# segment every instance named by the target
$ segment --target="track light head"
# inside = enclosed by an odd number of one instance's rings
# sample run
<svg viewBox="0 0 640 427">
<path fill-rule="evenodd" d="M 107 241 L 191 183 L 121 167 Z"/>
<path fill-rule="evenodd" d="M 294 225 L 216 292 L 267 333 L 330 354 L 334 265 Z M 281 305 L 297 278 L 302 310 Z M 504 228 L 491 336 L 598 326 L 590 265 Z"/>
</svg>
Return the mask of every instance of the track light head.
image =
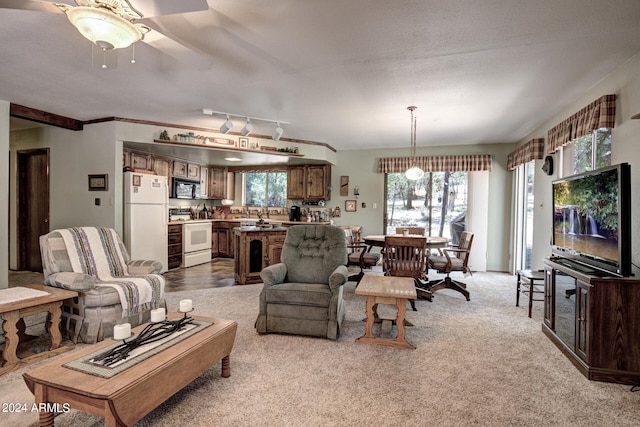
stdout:
<svg viewBox="0 0 640 427">
<path fill-rule="evenodd" d="M 244 136 L 248 136 L 253 131 L 254 127 L 250 122 L 250 118 L 247 117 L 247 120 L 245 126 L 242 128 L 241 133 Z"/>
<path fill-rule="evenodd" d="M 221 125 L 220 130 L 221 133 L 226 134 L 233 128 L 233 123 L 230 119 L 228 114 L 226 117 L 226 121 Z"/>
<path fill-rule="evenodd" d="M 282 136 L 284 131 L 282 127 L 280 125 L 277 121 L 276 126 L 274 133 L 272 137 L 273 140 L 276 141 L 280 140 L 281 136 Z"/>
</svg>

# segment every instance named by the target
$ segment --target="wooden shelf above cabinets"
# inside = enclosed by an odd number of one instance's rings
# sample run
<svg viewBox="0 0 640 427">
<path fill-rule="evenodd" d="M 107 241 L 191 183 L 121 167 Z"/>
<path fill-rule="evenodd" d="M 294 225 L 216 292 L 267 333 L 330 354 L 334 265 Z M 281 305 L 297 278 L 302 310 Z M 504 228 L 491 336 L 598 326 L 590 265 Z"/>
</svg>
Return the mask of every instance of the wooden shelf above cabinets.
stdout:
<svg viewBox="0 0 640 427">
<path fill-rule="evenodd" d="M 157 143 L 168 144 L 183 146 L 211 149 L 229 151 L 246 152 L 250 152 L 289 157 L 304 157 L 304 154 L 273 150 L 266 150 L 246 148 L 241 148 L 231 145 L 212 143 L 206 143 L 188 142 L 168 140 L 160 140 L 154 139 L 153 141 Z"/>
</svg>

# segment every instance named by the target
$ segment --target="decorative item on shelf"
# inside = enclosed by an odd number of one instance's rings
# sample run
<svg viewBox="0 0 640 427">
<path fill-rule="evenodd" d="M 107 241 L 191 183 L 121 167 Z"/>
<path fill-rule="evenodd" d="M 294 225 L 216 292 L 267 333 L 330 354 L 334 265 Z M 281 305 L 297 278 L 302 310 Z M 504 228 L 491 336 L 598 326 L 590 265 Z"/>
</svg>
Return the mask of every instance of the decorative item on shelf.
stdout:
<svg viewBox="0 0 640 427">
<path fill-rule="evenodd" d="M 161 140 L 170 140 L 170 138 L 168 134 L 167 130 L 164 130 L 160 133 L 159 138 Z"/>
<path fill-rule="evenodd" d="M 259 150 L 270 151 L 278 151 L 276 147 L 270 146 L 263 146 L 259 148 L 261 149 Z"/>
<path fill-rule="evenodd" d="M 239 148 L 243 148 L 244 149 L 248 148 L 248 138 L 244 137 L 240 137 L 239 140 Z"/>
<path fill-rule="evenodd" d="M 297 154 L 298 153 L 298 149 L 297 147 L 293 148 L 283 147 L 285 148 L 277 148 L 277 150 L 275 151 L 281 152 Z"/>
<path fill-rule="evenodd" d="M 411 166 L 405 173 L 407 179 L 412 180 L 416 180 L 421 179 L 424 175 L 424 171 L 417 166 L 416 145 L 416 119 L 414 115 L 414 110 L 418 108 L 415 106 L 410 106 L 406 108 L 411 112 L 411 129 L 410 133 L 411 145 Z"/>
</svg>

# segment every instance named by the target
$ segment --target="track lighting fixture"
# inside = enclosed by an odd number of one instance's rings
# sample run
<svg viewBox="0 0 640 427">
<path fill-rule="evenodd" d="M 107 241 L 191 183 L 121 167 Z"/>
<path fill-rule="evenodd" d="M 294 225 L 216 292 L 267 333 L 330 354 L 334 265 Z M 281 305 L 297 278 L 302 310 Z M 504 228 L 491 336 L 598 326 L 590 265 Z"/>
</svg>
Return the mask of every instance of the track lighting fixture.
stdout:
<svg viewBox="0 0 640 427">
<path fill-rule="evenodd" d="M 226 134 L 233 128 L 233 122 L 230 120 L 229 115 L 226 115 L 226 121 L 221 125 L 220 130 L 221 133 Z"/>
<path fill-rule="evenodd" d="M 248 136 L 252 132 L 254 128 L 252 124 L 250 123 L 250 119 L 251 118 L 247 117 L 245 126 L 242 128 L 241 133 L 244 136 Z"/>
<path fill-rule="evenodd" d="M 276 122 L 276 127 L 274 133 L 272 137 L 273 140 L 276 141 L 280 140 L 281 136 L 282 136 L 284 131 L 282 127 L 281 128 L 280 123 Z"/>
<path fill-rule="evenodd" d="M 233 123 L 230 118 L 231 117 L 246 118 L 246 123 L 240 132 L 242 136 L 249 136 L 254 130 L 254 126 L 251 121 L 256 121 L 276 124 L 276 126 L 272 139 L 276 141 L 280 139 L 284 132 L 282 125 L 288 125 L 291 123 L 268 119 L 252 117 L 244 115 L 234 114 L 212 110 L 212 109 L 205 108 L 201 111 L 206 115 L 221 115 L 226 117 L 226 119 L 220 128 L 220 132 L 226 134 L 233 129 Z"/>
</svg>

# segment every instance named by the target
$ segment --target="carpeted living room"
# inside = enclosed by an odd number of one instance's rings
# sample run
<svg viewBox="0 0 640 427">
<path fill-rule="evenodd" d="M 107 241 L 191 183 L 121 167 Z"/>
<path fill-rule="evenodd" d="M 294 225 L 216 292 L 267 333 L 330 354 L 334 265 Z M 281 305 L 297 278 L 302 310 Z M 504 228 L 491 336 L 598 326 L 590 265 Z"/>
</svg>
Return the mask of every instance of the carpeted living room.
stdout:
<svg viewBox="0 0 640 427">
<path fill-rule="evenodd" d="M 214 366 L 138 422 L 139 426 L 199 425 L 203 426 L 392 425 L 575 426 L 609 425 L 638 426 L 640 411 L 632 386 L 587 380 L 542 332 L 542 303 L 534 303 L 532 319 L 528 317 L 526 304 L 515 307 L 515 276 L 504 273 L 478 272 L 464 279 L 472 296 L 470 301 L 452 290 L 440 290 L 431 302 L 419 300 L 416 312 L 407 310 L 407 319 L 415 326 L 407 327 L 407 337 L 417 348 L 412 350 L 362 344 L 354 341 L 364 333 L 365 298 L 355 294 L 355 281 L 343 285 L 347 314 L 338 340 L 279 334 L 258 335 L 254 327 L 262 284 L 217 287 L 166 293 L 168 311 L 177 311 L 180 300 L 187 298 L 193 300 L 194 314 L 237 321 L 238 329 L 230 359 L 231 377 L 222 379 L 220 363 Z M 5 403 L 26 403 L 30 409 L 34 399 L 22 378 L 23 373 L 49 360 L 0 376 L 0 392 Z M 102 418 L 72 409 L 55 417 L 57 426 L 90 426 L 105 425 Z M 37 412 L 8 413 L 2 415 L 4 426 L 35 426 L 39 421 Z M 73 351 L 78 351 L 88 345 L 79 343 Z M 33 324 L 30 328 L 42 328 L 43 324 Z"/>
</svg>

